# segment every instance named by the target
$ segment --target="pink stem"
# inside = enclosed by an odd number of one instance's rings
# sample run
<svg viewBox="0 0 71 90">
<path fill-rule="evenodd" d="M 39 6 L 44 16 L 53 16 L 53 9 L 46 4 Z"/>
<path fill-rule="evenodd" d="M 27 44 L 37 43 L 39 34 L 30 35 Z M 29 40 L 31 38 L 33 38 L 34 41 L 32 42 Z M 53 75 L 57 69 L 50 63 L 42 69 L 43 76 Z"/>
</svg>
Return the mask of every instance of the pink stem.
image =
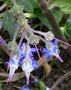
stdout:
<svg viewBox="0 0 71 90">
<path fill-rule="evenodd" d="M 65 44 L 66 44 L 66 45 L 71 47 L 71 45 L 59 39 L 55 38 L 53 39 L 56 39 L 61 42 Z"/>
<path fill-rule="evenodd" d="M 35 43 L 35 47 L 39 58 L 40 58 L 40 53 L 39 55 L 38 49 Z"/>
<path fill-rule="evenodd" d="M 5 7 L 6 9 L 7 4 L 5 2 L 0 8 L 0 13 Z"/>
</svg>

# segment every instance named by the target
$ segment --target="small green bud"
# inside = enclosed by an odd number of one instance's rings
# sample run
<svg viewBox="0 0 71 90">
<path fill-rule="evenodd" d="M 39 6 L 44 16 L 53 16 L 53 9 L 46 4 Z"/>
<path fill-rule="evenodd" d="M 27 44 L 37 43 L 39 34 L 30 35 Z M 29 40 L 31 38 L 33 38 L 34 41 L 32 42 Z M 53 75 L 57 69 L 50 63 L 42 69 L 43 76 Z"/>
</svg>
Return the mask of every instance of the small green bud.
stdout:
<svg viewBox="0 0 71 90">
<path fill-rule="evenodd" d="M 34 35 L 30 36 L 29 41 L 29 43 L 33 45 L 34 44 L 38 44 L 39 42 L 39 37 L 38 36 L 33 34 Z"/>
<path fill-rule="evenodd" d="M 45 39 L 48 41 L 53 40 L 54 39 L 54 35 L 50 30 L 48 33 L 47 31 L 44 35 Z"/>
</svg>

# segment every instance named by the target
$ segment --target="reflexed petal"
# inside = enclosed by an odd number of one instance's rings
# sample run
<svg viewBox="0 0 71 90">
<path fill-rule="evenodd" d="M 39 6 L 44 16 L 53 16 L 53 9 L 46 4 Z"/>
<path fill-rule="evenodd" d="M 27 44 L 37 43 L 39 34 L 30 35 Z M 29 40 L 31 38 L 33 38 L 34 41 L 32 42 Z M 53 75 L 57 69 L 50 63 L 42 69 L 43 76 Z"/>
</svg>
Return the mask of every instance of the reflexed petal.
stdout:
<svg viewBox="0 0 71 90">
<path fill-rule="evenodd" d="M 53 55 L 56 57 L 57 57 L 60 62 L 63 62 L 62 58 L 57 54 Z"/>
<path fill-rule="evenodd" d="M 25 71 L 26 79 L 26 84 L 28 85 L 29 84 L 30 72 L 28 71 L 29 72 Z"/>
<path fill-rule="evenodd" d="M 14 68 L 10 68 L 9 77 L 8 76 L 8 81 L 11 81 L 13 76 L 15 72 L 15 69 Z"/>
</svg>

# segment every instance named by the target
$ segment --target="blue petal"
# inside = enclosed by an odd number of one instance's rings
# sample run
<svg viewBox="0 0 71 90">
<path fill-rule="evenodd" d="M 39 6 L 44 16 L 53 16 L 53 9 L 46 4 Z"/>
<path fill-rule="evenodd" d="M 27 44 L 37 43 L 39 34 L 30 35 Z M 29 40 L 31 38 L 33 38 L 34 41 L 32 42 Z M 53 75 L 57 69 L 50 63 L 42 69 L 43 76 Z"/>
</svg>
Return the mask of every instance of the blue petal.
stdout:
<svg viewBox="0 0 71 90">
<path fill-rule="evenodd" d="M 56 47 L 54 47 L 53 51 L 57 54 L 61 53 L 60 52 L 60 50 Z"/>
<path fill-rule="evenodd" d="M 51 50 L 47 53 L 51 56 L 55 55 L 54 54 L 54 51 L 52 50 Z"/>
<path fill-rule="evenodd" d="M 46 58 L 49 59 L 50 57 L 50 55 L 49 54 L 45 54 Z"/>
<path fill-rule="evenodd" d="M 22 54 L 24 54 L 25 53 L 24 48 L 25 43 L 21 43 L 23 44 L 20 46 L 19 52 Z"/>
<path fill-rule="evenodd" d="M 45 53 L 47 53 L 49 51 L 45 48 L 43 48 L 42 52 Z"/>
<path fill-rule="evenodd" d="M 14 62 L 16 61 L 12 59 L 10 62 L 10 64 L 17 65 L 18 67 L 18 63 L 16 62 Z M 8 61 L 8 63 L 9 63 L 9 62 Z"/>
<path fill-rule="evenodd" d="M 53 45 L 58 45 L 59 41 L 56 39 L 53 43 Z"/>
<path fill-rule="evenodd" d="M 35 70 L 36 68 L 37 70 L 38 66 L 37 61 L 33 59 L 32 62 L 32 64 Z"/>
<path fill-rule="evenodd" d="M 22 59 L 26 57 L 26 53 L 22 54 L 21 53 L 20 59 Z"/>
<path fill-rule="evenodd" d="M 15 62 L 12 58 L 11 63 L 11 64 L 15 64 Z"/>
<path fill-rule="evenodd" d="M 19 51 L 21 54 L 24 54 L 25 52 L 21 47 Z"/>
<path fill-rule="evenodd" d="M 20 89 L 23 90 L 32 90 L 28 87 L 24 87 L 24 86 Z"/>
<path fill-rule="evenodd" d="M 31 52 L 34 52 L 32 53 L 36 52 L 36 48 L 31 48 Z"/>
<path fill-rule="evenodd" d="M 32 56 L 33 58 L 33 53 L 31 51 L 29 55 L 31 59 Z"/>
<path fill-rule="evenodd" d="M 21 59 L 18 64 L 21 66 L 23 64 L 24 60 L 25 59 Z"/>
</svg>

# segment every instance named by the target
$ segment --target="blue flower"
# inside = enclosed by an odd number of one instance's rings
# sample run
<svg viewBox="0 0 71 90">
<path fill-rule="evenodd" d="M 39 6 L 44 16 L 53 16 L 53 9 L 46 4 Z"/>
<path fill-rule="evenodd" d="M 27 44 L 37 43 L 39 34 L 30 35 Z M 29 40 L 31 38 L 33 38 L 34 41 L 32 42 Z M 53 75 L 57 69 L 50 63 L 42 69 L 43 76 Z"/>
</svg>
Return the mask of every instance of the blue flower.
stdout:
<svg viewBox="0 0 71 90">
<path fill-rule="evenodd" d="M 19 53 L 20 51 L 21 54 L 19 64 L 20 65 L 22 65 L 24 61 L 25 56 L 26 58 L 25 46 L 27 44 L 23 43 L 20 47 Z M 35 59 L 34 58 L 33 53 L 36 52 L 36 48 L 30 48 L 30 51 L 29 56 L 32 62 L 32 67 L 33 65 L 34 69 L 37 69 L 38 67 L 38 65 Z"/>
<path fill-rule="evenodd" d="M 53 56 L 57 57 L 60 62 L 64 62 L 63 61 L 59 55 L 60 51 L 58 48 L 58 46 L 57 46 L 59 42 L 60 41 L 56 40 L 53 42 L 49 42 L 51 41 L 47 42 L 46 46 L 47 47 L 43 49 L 42 52 L 45 53 L 47 59 L 51 57 L 52 56 Z"/>
<path fill-rule="evenodd" d="M 21 54 L 23 56 L 24 54 L 27 55 L 22 59 L 22 64 L 21 65 L 22 66 L 22 70 L 25 72 L 25 75 L 26 75 L 26 80 L 27 82 L 26 83 L 27 83 L 27 86 L 29 84 L 29 77 L 30 77 L 30 74 L 34 69 L 37 69 L 38 67 L 36 60 L 35 60 L 32 52 L 35 52 L 35 48 L 31 49 L 29 44 L 26 44 L 21 47 Z M 23 49 L 23 50 L 22 49 Z M 22 52 L 23 51 L 23 52 Z M 21 61 L 21 60 L 20 61 Z"/>
<path fill-rule="evenodd" d="M 35 48 L 33 48 L 31 49 L 29 44 L 27 48 L 26 47 L 27 44 L 23 43 L 20 47 L 20 48 L 16 54 L 15 52 L 15 56 L 14 54 L 13 56 L 14 52 L 11 52 L 10 57 L 10 59 L 8 63 L 9 74 L 8 81 L 7 82 L 11 81 L 16 69 L 18 69 L 19 66 L 21 66 L 23 71 L 24 71 L 26 76 L 27 82 L 28 85 L 29 83 L 30 72 L 34 71 L 33 70 L 38 68 L 38 65 L 35 59 L 34 60 L 33 52 L 36 52 Z"/>
<path fill-rule="evenodd" d="M 23 90 L 31 90 L 30 87 L 24 87 L 24 86 L 20 89 Z"/>
<path fill-rule="evenodd" d="M 15 70 L 17 70 L 19 66 L 18 62 L 19 64 L 19 58 L 17 54 L 16 55 L 12 55 L 11 53 L 10 58 L 10 59 L 8 63 L 8 69 L 10 69 L 9 72 L 8 81 L 7 82 L 11 81 L 13 76 L 15 72 Z"/>
</svg>

